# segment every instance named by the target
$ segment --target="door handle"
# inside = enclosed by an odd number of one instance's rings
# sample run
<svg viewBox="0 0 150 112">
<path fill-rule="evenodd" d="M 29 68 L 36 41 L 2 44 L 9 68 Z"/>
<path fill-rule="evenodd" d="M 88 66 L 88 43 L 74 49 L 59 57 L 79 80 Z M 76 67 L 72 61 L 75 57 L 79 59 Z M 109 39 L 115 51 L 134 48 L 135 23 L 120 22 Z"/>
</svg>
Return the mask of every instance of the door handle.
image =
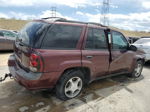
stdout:
<svg viewBox="0 0 150 112">
<path fill-rule="evenodd" d="M 86 56 L 86 58 L 90 59 L 94 57 L 92 56 Z"/>
</svg>

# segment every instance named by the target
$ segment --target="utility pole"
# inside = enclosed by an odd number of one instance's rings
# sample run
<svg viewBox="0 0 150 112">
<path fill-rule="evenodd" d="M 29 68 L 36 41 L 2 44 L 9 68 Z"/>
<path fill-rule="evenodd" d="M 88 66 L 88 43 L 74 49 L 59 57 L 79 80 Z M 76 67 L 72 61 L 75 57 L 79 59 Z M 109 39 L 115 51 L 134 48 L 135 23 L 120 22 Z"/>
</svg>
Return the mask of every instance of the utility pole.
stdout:
<svg viewBox="0 0 150 112">
<path fill-rule="evenodd" d="M 52 6 L 54 7 L 51 7 L 51 17 L 56 17 L 56 7 Z"/>
<path fill-rule="evenodd" d="M 101 11 L 101 15 L 100 20 L 101 24 L 108 26 L 109 26 L 109 16 L 108 18 L 110 4 L 110 0 L 103 0 L 103 3 Z"/>
</svg>

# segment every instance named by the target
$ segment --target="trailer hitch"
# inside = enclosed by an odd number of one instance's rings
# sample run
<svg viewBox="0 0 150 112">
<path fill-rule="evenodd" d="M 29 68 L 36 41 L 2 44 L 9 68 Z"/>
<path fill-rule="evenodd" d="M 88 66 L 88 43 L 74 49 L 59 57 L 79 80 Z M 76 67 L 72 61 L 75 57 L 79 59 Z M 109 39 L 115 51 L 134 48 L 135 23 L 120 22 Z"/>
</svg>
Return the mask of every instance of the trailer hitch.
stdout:
<svg viewBox="0 0 150 112">
<path fill-rule="evenodd" d="M 10 77 L 10 79 L 13 79 L 12 74 L 8 73 L 9 74 L 5 74 L 4 78 L 0 77 L 0 82 L 2 82 L 8 77 Z"/>
</svg>

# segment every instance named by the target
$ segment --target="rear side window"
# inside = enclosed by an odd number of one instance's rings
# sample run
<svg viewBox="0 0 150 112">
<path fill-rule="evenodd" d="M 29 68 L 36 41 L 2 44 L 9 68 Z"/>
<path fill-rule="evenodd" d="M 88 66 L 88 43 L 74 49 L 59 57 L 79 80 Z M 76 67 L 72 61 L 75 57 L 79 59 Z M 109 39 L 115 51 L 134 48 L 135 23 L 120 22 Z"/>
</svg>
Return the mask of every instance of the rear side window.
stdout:
<svg viewBox="0 0 150 112">
<path fill-rule="evenodd" d="M 104 30 L 100 29 L 93 28 L 89 28 L 87 38 L 86 44 L 85 48 L 88 49 L 107 49 L 107 44 L 105 35 Z"/>
<path fill-rule="evenodd" d="M 42 48 L 47 49 L 75 49 L 76 47 L 81 34 L 82 28 L 78 26 L 61 25 L 59 25 L 55 24 L 55 25 L 50 28 L 44 38 L 43 45 L 42 43 Z"/>
</svg>

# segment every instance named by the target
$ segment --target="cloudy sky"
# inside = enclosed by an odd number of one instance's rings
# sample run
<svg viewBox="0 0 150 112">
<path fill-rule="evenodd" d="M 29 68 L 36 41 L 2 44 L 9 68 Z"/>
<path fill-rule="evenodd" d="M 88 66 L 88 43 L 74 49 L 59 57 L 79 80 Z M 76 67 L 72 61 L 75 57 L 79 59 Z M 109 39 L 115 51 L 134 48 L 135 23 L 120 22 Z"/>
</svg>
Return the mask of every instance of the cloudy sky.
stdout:
<svg viewBox="0 0 150 112">
<path fill-rule="evenodd" d="M 0 18 L 8 18 L 25 19 L 23 20 L 31 19 L 47 17 L 51 16 L 51 7 L 53 6 L 57 7 L 57 16 L 62 17 L 63 17 L 74 20 L 85 21 L 96 22 L 100 22 L 100 14 L 103 0 L 0 0 Z M 113 26 L 124 29 L 131 30 L 136 30 L 141 31 L 139 30 L 146 31 L 150 31 L 150 0 L 110 0 L 110 10 L 109 15 L 110 25 Z"/>
</svg>

